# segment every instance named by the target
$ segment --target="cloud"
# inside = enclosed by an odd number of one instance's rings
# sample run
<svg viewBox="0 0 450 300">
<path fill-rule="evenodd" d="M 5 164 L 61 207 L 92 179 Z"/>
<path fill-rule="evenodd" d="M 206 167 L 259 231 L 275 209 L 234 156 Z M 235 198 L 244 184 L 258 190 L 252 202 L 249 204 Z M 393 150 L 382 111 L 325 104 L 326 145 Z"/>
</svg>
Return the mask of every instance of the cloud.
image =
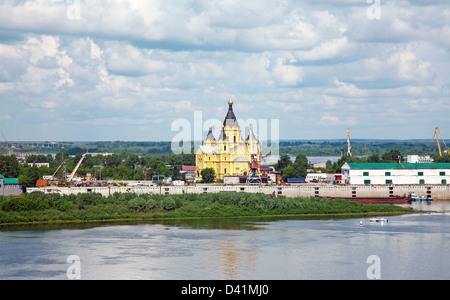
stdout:
<svg viewBox="0 0 450 300">
<path fill-rule="evenodd" d="M 302 82 L 302 73 L 300 68 L 292 65 L 286 65 L 283 59 L 278 59 L 276 65 L 273 70 L 273 76 L 276 82 L 277 82 L 282 86 L 294 86 Z"/>
<path fill-rule="evenodd" d="M 328 113 L 324 113 L 320 120 L 320 124 L 324 126 L 334 126 L 338 125 L 344 127 L 353 126 L 358 124 L 358 123 L 354 117 L 348 117 L 342 118 L 337 116 L 331 115 Z"/>
</svg>

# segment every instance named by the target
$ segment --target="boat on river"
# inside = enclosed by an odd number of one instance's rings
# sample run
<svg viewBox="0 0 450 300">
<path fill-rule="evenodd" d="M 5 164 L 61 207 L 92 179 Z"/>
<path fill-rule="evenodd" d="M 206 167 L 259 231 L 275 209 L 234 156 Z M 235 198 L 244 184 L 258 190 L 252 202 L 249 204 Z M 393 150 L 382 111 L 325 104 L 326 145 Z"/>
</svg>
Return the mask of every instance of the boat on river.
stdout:
<svg viewBox="0 0 450 300">
<path fill-rule="evenodd" d="M 373 217 L 375 218 L 371 218 L 370 221 L 371 222 L 380 222 L 378 223 L 388 222 L 388 219 L 379 217 Z"/>
<path fill-rule="evenodd" d="M 419 196 L 415 194 L 411 194 L 410 196 L 411 198 L 411 202 L 432 202 L 433 200 L 433 198 L 432 197 L 424 196 Z"/>
</svg>

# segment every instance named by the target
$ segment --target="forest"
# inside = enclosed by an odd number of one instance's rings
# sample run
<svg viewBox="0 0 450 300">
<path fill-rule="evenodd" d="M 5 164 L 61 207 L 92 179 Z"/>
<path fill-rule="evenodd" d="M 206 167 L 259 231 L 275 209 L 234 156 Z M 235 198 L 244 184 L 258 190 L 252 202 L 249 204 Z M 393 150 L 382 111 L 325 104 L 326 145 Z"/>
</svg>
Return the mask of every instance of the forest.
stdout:
<svg viewBox="0 0 450 300">
<path fill-rule="evenodd" d="M 85 153 L 87 148 L 92 152 L 106 152 L 120 154 L 118 153 L 127 152 L 135 154 L 139 156 L 145 156 L 151 154 L 163 154 L 168 155 L 173 154 L 171 150 L 171 142 L 167 141 L 109 141 L 105 142 L 92 142 L 74 143 L 64 149 L 56 147 L 28 147 L 18 144 L 13 146 L 18 150 L 30 150 L 34 151 L 38 154 L 46 154 L 50 153 L 55 154 L 62 151 L 66 151 L 71 155 L 75 155 Z M 432 156 L 438 154 L 438 146 L 430 140 L 369 140 L 356 139 L 351 141 L 352 148 L 354 156 L 369 156 L 375 154 L 381 155 L 391 150 L 399 150 L 403 155 L 418 154 L 427 154 Z M 339 156 L 347 152 L 347 145 L 346 140 L 279 140 L 279 155 L 288 154 L 294 156 L 300 154 L 304 154 L 308 156 Z M 5 146 L 0 143 L 3 152 Z M 191 149 L 193 154 L 195 149 Z"/>
<path fill-rule="evenodd" d="M 398 150 L 404 155 L 424 155 L 426 154 L 432 156 L 438 154 L 438 148 L 435 142 L 433 145 L 430 140 L 351 140 L 352 152 L 354 156 L 368 156 L 376 154 L 382 156 L 383 154 L 392 150 Z M 287 140 L 281 140 L 279 146 L 281 155 L 286 154 L 293 155 L 304 154 L 308 156 L 340 156 L 347 153 L 347 144 L 346 140 L 313 141 Z"/>
</svg>

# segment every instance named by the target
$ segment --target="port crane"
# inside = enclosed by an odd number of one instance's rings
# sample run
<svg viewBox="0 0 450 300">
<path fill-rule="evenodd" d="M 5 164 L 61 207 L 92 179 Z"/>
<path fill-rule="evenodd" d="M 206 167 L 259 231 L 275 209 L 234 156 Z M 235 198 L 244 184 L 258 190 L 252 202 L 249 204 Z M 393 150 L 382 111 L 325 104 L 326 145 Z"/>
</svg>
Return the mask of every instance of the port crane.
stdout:
<svg viewBox="0 0 450 300">
<path fill-rule="evenodd" d="M 253 131 L 253 127 L 250 123 L 249 138 L 249 143 L 251 160 L 249 163 L 249 171 L 248 176 L 246 182 L 247 185 L 262 185 L 262 179 L 260 173 L 260 163 L 258 157 L 260 156 L 261 150 L 260 144 Z M 257 143 L 256 145 L 254 144 Z"/>
<path fill-rule="evenodd" d="M 83 154 L 81 158 L 71 174 L 68 179 L 69 184 L 72 180 L 76 172 L 80 166 L 83 160 L 84 160 L 88 153 L 84 153 L 86 154 Z"/>
<path fill-rule="evenodd" d="M 64 165 L 65 161 L 63 159 L 62 163 L 61 163 L 53 174 L 51 178 L 52 179 L 56 179 L 56 175 L 60 168 Z"/>
<path fill-rule="evenodd" d="M 6 146 L 6 156 L 8 156 L 8 142 L 4 134 L 3 133 L 2 131 L 2 135 L 5 140 Z"/>
<path fill-rule="evenodd" d="M 439 136 L 441 136 L 441 139 L 445 147 L 444 153 L 446 154 L 450 154 L 450 150 L 448 146 L 446 145 L 444 140 L 440 132 L 438 127 L 436 127 L 434 131 L 432 142 L 433 144 L 435 139 L 438 146 L 439 155 L 442 156 L 442 152 L 439 140 Z"/>
<path fill-rule="evenodd" d="M 352 157 L 353 157 L 352 151 L 352 147 L 350 143 L 350 138 L 349 127 L 347 130 L 347 156 Z"/>
</svg>

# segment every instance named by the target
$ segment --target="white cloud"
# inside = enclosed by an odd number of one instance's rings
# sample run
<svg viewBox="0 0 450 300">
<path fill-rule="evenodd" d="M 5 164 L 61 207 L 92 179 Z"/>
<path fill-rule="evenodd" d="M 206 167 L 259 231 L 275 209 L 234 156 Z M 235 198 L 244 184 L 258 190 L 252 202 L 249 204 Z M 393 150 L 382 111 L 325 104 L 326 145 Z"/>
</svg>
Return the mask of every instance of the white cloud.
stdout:
<svg viewBox="0 0 450 300">
<path fill-rule="evenodd" d="M 432 75 L 430 68 L 431 64 L 422 60 L 418 59 L 414 52 L 410 51 L 405 51 L 393 54 L 387 61 L 391 66 L 395 70 L 397 70 L 397 74 L 400 79 L 407 80 L 425 80 L 429 79 Z"/>
<path fill-rule="evenodd" d="M 353 117 L 348 117 L 342 118 L 334 115 L 330 115 L 327 111 L 321 118 L 319 123 L 324 126 L 334 126 L 338 125 L 344 127 L 352 126 L 358 124 L 357 120 Z"/>
<path fill-rule="evenodd" d="M 351 49 L 350 45 L 349 45 L 346 37 L 342 37 L 328 41 L 322 43 L 308 51 L 299 51 L 295 53 L 295 57 L 300 61 L 308 61 L 327 60 L 331 59 L 344 58 L 349 56 Z"/>
<path fill-rule="evenodd" d="M 300 68 L 292 65 L 286 65 L 284 60 L 282 59 L 278 59 L 276 63 L 276 65 L 273 70 L 273 74 L 275 81 L 279 83 L 282 86 L 294 86 L 302 82 L 302 73 Z"/>
</svg>

